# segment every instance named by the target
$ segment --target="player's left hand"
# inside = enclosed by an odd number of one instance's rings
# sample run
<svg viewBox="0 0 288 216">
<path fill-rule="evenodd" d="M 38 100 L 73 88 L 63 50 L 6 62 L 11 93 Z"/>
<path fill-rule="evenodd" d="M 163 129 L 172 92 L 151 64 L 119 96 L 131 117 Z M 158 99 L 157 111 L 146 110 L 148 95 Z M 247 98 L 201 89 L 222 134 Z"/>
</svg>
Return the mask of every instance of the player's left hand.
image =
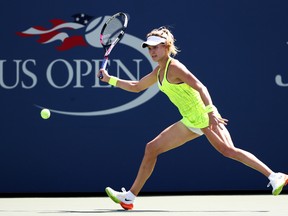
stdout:
<svg viewBox="0 0 288 216">
<path fill-rule="evenodd" d="M 212 112 L 208 114 L 209 116 L 209 127 L 213 130 L 219 127 L 219 128 L 223 130 L 223 125 L 227 125 L 228 120 L 223 118 L 219 116 L 219 114 L 214 113 L 216 112 Z"/>
</svg>

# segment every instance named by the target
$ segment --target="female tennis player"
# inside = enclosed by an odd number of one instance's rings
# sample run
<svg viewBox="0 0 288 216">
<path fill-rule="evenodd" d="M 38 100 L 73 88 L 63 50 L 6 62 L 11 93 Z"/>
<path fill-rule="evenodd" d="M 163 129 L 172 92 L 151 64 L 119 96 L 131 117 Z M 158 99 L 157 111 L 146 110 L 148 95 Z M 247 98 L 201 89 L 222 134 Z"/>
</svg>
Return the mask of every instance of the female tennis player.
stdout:
<svg viewBox="0 0 288 216">
<path fill-rule="evenodd" d="M 252 154 L 244 150 L 235 147 L 226 126 L 227 120 L 221 117 L 214 105 L 207 89 L 182 63 L 173 58 L 178 52 L 177 48 L 174 44 L 175 40 L 170 30 L 162 26 L 161 28 L 152 30 L 147 36 L 147 40 L 142 45 L 143 48 L 148 48 L 151 58 L 159 64 L 153 71 L 138 81 L 130 81 L 117 78 L 109 75 L 106 70 L 101 69 L 98 74 L 102 73 L 103 77 L 102 81 L 118 87 L 124 90 L 134 92 L 141 92 L 157 82 L 161 91 L 166 94 L 171 101 L 178 109 L 183 118 L 179 121 L 169 126 L 156 137 L 146 145 L 145 153 L 136 178 L 128 193 L 124 188 L 119 192 L 107 187 L 105 191 L 114 202 L 118 203 L 126 210 L 132 209 L 134 200 L 153 171 L 157 160 L 157 156 L 163 153 L 180 146 L 204 134 L 214 148 L 224 156 L 238 161 L 258 171 L 267 177 L 269 181 L 268 187 L 272 185 L 272 195 L 279 195 L 283 188 L 288 182 L 288 177 L 285 173 L 274 172 L 266 165 Z"/>
</svg>

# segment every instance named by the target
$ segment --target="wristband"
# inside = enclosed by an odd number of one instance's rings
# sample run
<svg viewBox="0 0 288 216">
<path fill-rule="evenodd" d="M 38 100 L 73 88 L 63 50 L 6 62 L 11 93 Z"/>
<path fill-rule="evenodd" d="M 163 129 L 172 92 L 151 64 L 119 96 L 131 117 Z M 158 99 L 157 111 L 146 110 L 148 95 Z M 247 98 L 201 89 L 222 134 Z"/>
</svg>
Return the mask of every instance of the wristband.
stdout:
<svg viewBox="0 0 288 216">
<path fill-rule="evenodd" d="M 116 86 L 118 79 L 117 77 L 111 76 L 108 82 L 110 85 L 115 86 Z"/>
<path fill-rule="evenodd" d="M 205 109 L 206 113 L 208 113 L 213 112 L 215 107 L 213 106 L 215 105 L 210 104 L 206 106 Z"/>
</svg>

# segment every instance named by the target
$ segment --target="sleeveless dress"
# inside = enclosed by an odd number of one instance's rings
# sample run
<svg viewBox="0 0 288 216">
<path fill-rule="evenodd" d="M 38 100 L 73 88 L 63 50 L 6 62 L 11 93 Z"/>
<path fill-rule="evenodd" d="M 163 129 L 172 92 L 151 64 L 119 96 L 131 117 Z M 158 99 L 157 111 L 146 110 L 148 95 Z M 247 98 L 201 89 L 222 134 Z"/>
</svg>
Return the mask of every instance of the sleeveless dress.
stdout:
<svg viewBox="0 0 288 216">
<path fill-rule="evenodd" d="M 204 104 L 198 91 L 194 89 L 189 85 L 185 83 L 174 84 L 170 83 L 167 79 L 167 72 L 172 59 L 173 58 L 169 58 L 166 65 L 162 82 L 159 79 L 160 68 L 157 74 L 158 86 L 161 91 L 167 95 L 170 100 L 178 109 L 183 118 L 181 120 L 183 124 L 190 128 L 204 128 L 209 126 L 209 117 Z"/>
</svg>

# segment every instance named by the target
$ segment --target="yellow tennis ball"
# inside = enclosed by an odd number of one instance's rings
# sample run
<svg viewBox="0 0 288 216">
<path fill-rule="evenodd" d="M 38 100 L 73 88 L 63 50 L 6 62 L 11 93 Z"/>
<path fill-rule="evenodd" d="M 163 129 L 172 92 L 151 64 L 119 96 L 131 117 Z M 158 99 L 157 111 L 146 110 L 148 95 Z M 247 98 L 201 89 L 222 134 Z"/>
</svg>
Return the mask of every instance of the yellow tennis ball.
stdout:
<svg viewBox="0 0 288 216">
<path fill-rule="evenodd" d="M 45 108 L 46 109 L 42 109 L 40 114 L 43 119 L 48 119 L 50 116 L 51 115 L 50 110 Z"/>
</svg>

